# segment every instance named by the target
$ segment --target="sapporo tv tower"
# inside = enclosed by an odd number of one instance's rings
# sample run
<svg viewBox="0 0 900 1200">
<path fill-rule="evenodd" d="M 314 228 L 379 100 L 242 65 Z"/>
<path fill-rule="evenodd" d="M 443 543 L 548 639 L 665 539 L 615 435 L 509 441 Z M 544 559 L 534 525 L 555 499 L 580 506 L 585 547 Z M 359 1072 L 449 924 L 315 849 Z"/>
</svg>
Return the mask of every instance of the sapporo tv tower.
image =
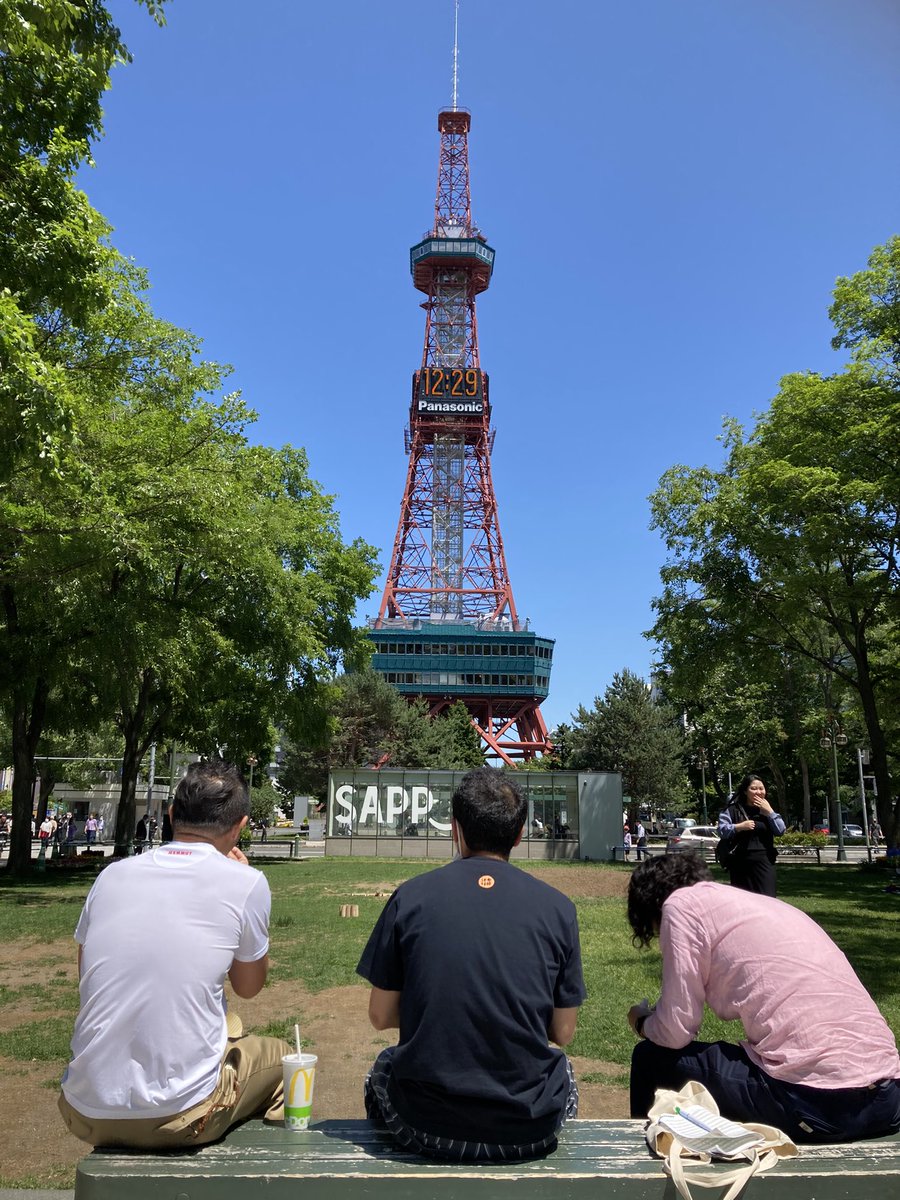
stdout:
<svg viewBox="0 0 900 1200">
<path fill-rule="evenodd" d="M 553 640 L 537 637 L 518 616 L 507 568 L 491 471 L 492 429 L 488 375 L 481 369 L 476 316 L 476 297 L 489 287 L 495 254 L 472 220 L 468 158 L 469 112 L 457 106 L 457 43 L 454 39 L 453 105 L 439 113 L 440 155 L 433 227 L 409 253 L 414 286 L 425 295 L 425 333 L 421 367 L 414 372 L 408 428 L 404 438 L 409 461 L 398 526 L 378 617 L 369 623 L 376 649 L 371 666 L 402 694 L 426 699 L 432 717 L 459 699 L 466 705 L 490 756 L 509 763 L 552 749 L 539 705 L 549 692 Z"/>
</svg>

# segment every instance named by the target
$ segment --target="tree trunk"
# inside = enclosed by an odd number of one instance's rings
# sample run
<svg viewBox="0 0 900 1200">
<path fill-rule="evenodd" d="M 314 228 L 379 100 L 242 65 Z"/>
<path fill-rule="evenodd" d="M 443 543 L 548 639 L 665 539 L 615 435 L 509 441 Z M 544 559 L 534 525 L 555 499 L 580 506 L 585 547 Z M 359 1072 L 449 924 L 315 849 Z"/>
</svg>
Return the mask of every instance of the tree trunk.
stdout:
<svg viewBox="0 0 900 1200">
<path fill-rule="evenodd" d="M 857 656 L 858 688 L 865 723 L 870 743 L 870 760 L 878 794 L 877 805 L 878 818 L 888 847 L 897 847 L 900 842 L 900 801 L 895 802 L 892 796 L 886 741 L 880 720 L 873 688 L 868 668 L 867 655 Z"/>
<path fill-rule="evenodd" d="M 12 754 L 14 773 L 12 793 L 12 827 L 7 868 L 11 874 L 25 875 L 31 868 L 31 825 L 34 797 L 35 772 L 34 753 L 43 729 L 49 687 L 43 679 L 38 679 L 30 696 L 18 691 L 13 698 L 11 721 Z"/>
<path fill-rule="evenodd" d="M 803 825 L 804 831 L 809 832 L 811 829 L 811 801 L 809 777 L 809 766 L 806 758 L 803 754 L 799 754 L 799 759 L 801 771 L 803 802 Z"/>
<path fill-rule="evenodd" d="M 130 739 L 126 737 L 126 748 L 122 761 L 122 779 L 116 819 L 115 844 L 114 855 L 119 856 L 127 856 L 132 848 L 136 822 L 136 787 L 141 763 L 143 755 Z"/>
<path fill-rule="evenodd" d="M 718 800 L 720 810 L 726 806 L 727 801 L 726 792 L 722 782 L 719 769 L 714 757 L 710 754 L 710 759 L 707 778 L 708 782 L 712 782 L 715 794 Z"/>
<path fill-rule="evenodd" d="M 779 809 L 783 812 L 787 803 L 787 791 L 783 774 L 775 761 L 770 761 L 768 765 L 772 774 L 774 787 L 779 804 Z"/>
<path fill-rule="evenodd" d="M 123 710 L 121 725 L 125 746 L 122 762 L 122 780 L 116 820 L 115 845 L 114 855 L 127 855 L 132 847 L 136 822 L 136 790 L 141 763 L 151 742 L 157 740 L 162 718 L 158 712 L 148 724 L 148 714 L 151 707 L 150 698 L 156 683 L 155 676 L 149 668 L 142 672 L 140 685 L 133 708 L 129 711 Z"/>
<path fill-rule="evenodd" d="M 38 826 L 45 818 L 47 813 L 48 801 L 57 781 L 51 765 L 46 763 L 36 769 L 39 781 L 39 792 L 35 820 Z"/>
</svg>

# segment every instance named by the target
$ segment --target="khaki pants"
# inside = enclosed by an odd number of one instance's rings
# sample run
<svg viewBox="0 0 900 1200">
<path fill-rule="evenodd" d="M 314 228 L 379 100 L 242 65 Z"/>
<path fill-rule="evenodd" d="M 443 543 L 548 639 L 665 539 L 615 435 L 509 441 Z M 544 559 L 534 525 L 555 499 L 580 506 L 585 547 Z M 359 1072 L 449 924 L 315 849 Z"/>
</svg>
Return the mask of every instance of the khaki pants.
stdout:
<svg viewBox="0 0 900 1200">
<path fill-rule="evenodd" d="M 282 1056 L 293 1052 L 290 1044 L 279 1039 L 247 1035 L 229 1039 L 224 1053 L 217 1087 L 208 1099 L 177 1115 L 134 1119 L 96 1119 L 83 1116 L 60 1094 L 58 1106 L 70 1132 L 92 1146 L 130 1147 L 140 1149 L 173 1149 L 184 1146 L 205 1144 L 219 1139 L 234 1125 L 254 1116 L 263 1115 L 267 1121 L 283 1120 L 283 1081 Z"/>
</svg>

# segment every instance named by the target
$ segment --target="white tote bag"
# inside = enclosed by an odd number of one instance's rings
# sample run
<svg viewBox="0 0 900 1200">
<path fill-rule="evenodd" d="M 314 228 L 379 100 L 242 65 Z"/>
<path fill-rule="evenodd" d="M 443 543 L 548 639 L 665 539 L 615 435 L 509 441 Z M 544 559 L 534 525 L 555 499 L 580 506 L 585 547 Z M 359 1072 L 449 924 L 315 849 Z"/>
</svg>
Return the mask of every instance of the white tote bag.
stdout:
<svg viewBox="0 0 900 1200">
<path fill-rule="evenodd" d="M 718 1154 L 716 1158 L 725 1158 L 734 1164 L 730 1169 L 715 1169 L 709 1166 L 711 1158 L 710 1154 L 690 1149 L 659 1120 L 664 1117 L 675 1116 L 677 1111 L 698 1105 L 715 1117 L 719 1117 L 718 1106 L 708 1090 L 701 1083 L 690 1081 L 679 1091 L 657 1090 L 653 1106 L 649 1110 L 650 1123 L 646 1132 L 646 1138 L 651 1150 L 664 1159 L 664 1170 L 670 1175 L 682 1200 L 694 1200 L 690 1187 L 727 1189 L 720 1200 L 735 1200 L 750 1178 L 757 1174 L 771 1170 L 781 1158 L 797 1156 L 797 1147 L 781 1130 L 761 1123 L 741 1122 L 744 1128 L 757 1134 L 761 1140 L 760 1144 L 747 1149 L 734 1156 Z"/>
</svg>

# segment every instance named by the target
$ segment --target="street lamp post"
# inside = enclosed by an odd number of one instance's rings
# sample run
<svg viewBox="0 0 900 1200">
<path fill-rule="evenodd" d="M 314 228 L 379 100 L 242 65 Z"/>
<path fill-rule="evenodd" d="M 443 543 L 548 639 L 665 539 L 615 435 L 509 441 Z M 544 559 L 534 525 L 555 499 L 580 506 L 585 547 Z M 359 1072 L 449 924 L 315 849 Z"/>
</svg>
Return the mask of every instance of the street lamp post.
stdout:
<svg viewBox="0 0 900 1200">
<path fill-rule="evenodd" d="M 837 845 L 836 860 L 840 862 L 847 862 L 847 857 L 843 835 L 843 819 L 841 807 L 837 745 L 844 746 L 848 744 L 848 738 L 837 721 L 832 719 L 823 731 L 823 735 L 819 744 L 825 749 L 832 748 L 835 804 L 837 828 Z"/>
<path fill-rule="evenodd" d="M 150 748 L 150 758 L 146 799 L 146 817 L 149 822 L 154 803 L 155 768 L 156 760 L 156 742 L 152 742 Z"/>
<path fill-rule="evenodd" d="M 249 780 L 248 793 L 252 795 L 253 779 L 253 774 L 254 768 L 257 764 L 258 760 L 256 756 L 251 754 L 246 760 L 249 767 Z"/>
<path fill-rule="evenodd" d="M 700 758 L 702 798 L 703 822 L 705 826 L 708 822 L 707 811 L 706 778 L 706 771 L 707 763 L 705 754 L 702 750 Z"/>
<path fill-rule="evenodd" d="M 867 809 L 864 772 L 863 767 L 864 752 L 861 748 L 857 748 L 857 756 L 860 796 L 862 810 L 863 826 L 866 843 L 867 855 L 868 862 L 871 864 L 873 860 L 870 832 Z"/>
</svg>

